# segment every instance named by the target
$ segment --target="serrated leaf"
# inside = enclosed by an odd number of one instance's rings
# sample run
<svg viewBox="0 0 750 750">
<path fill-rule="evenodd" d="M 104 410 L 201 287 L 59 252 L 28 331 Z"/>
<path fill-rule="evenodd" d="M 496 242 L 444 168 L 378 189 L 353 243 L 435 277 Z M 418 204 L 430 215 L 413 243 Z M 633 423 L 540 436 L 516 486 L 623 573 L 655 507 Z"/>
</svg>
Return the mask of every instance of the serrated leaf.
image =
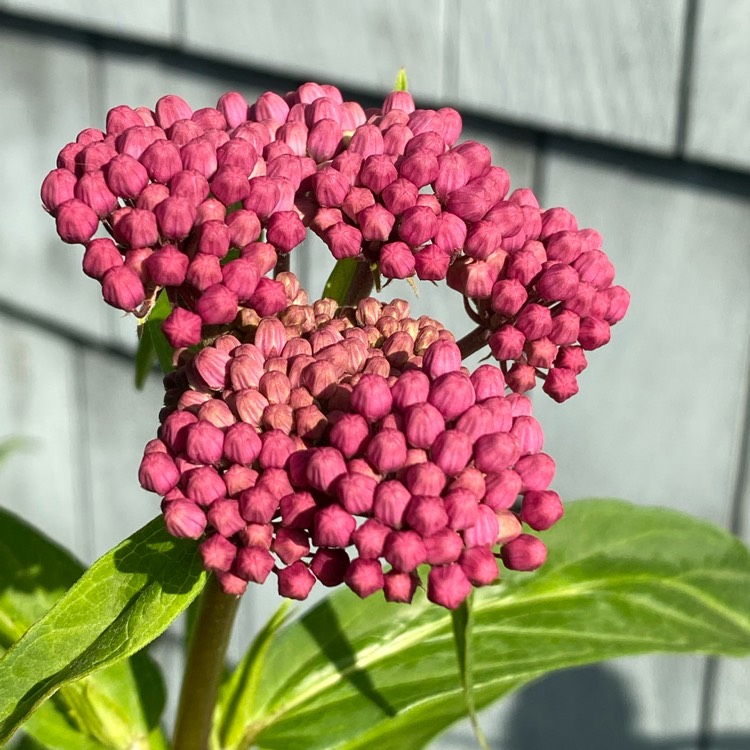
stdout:
<svg viewBox="0 0 750 750">
<path fill-rule="evenodd" d="M 206 581 L 195 542 L 169 537 L 160 516 L 95 562 L 46 614 L 36 621 L 0 659 L 0 743 L 6 740 L 43 700 L 62 688 L 67 690 L 60 696 L 73 703 L 71 712 L 85 713 L 88 707 L 78 691 L 92 689 L 83 679 L 107 667 L 122 671 L 120 662 L 137 652 L 161 634 L 197 595 Z M 55 574 L 56 566 L 72 571 L 72 565 L 58 548 L 49 558 L 57 561 L 50 572 L 52 591 L 64 585 L 65 572 Z M 102 702 L 108 696 L 110 708 L 132 699 L 120 691 L 121 681 L 117 680 L 109 689 L 101 691 Z M 16 586 L 28 594 L 14 605 L 16 612 L 38 597 L 38 583 L 24 587 L 22 582 Z M 47 575 L 39 566 L 26 575 Z"/>
<path fill-rule="evenodd" d="M 163 322 L 171 312 L 171 305 L 166 290 L 162 290 L 158 296 L 147 318 L 140 326 L 140 337 L 135 359 L 135 384 L 138 389 L 142 389 L 153 365 L 154 355 L 158 360 L 161 368 L 164 373 L 170 372 L 173 368 L 172 364 L 173 350 L 163 333 L 161 327 Z"/>
<path fill-rule="evenodd" d="M 223 748 L 234 748 L 242 745 L 244 733 L 255 717 L 257 693 L 265 664 L 266 657 L 274 635 L 287 619 L 291 602 L 287 601 L 283 603 L 258 634 L 244 657 L 234 670 L 222 689 L 214 717 L 214 745 Z"/>
<path fill-rule="evenodd" d="M 398 72 L 394 86 L 394 91 L 408 91 L 408 82 L 406 72 L 404 67 L 401 67 Z"/>
<path fill-rule="evenodd" d="M 542 536 L 550 549 L 549 562 L 535 574 L 507 573 L 503 585 L 479 590 L 474 596 L 473 657 L 473 696 L 478 709 L 547 672 L 622 656 L 652 652 L 699 653 L 740 656 L 750 654 L 750 553 L 741 542 L 717 527 L 673 511 L 639 507 L 621 501 L 591 500 L 568 504 L 566 518 Z M 263 749 L 399 750 L 420 747 L 467 712 L 453 643 L 451 614 L 429 603 L 420 592 L 411 606 L 386 604 L 379 595 L 363 601 L 345 589 L 326 599 L 297 622 L 284 627 L 274 636 L 257 696 L 257 717 L 247 728 L 247 736 Z"/>
<path fill-rule="evenodd" d="M 328 298 L 333 299 L 340 304 L 343 304 L 354 278 L 357 268 L 358 261 L 354 258 L 345 258 L 337 261 L 324 286 L 322 298 Z"/>
</svg>

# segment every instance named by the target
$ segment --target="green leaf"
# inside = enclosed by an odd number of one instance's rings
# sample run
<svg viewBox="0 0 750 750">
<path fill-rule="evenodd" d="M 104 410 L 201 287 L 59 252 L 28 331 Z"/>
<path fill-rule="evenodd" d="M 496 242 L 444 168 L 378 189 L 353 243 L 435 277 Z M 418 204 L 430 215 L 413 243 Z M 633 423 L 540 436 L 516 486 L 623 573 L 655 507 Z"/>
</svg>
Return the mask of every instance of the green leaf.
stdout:
<svg viewBox="0 0 750 750">
<path fill-rule="evenodd" d="M 702 653 L 740 656 L 750 654 L 750 554 L 740 541 L 715 526 L 672 511 L 639 507 L 621 501 L 597 500 L 570 503 L 564 520 L 543 535 L 550 550 L 548 563 L 536 573 L 507 573 L 502 584 L 477 591 L 474 601 L 473 652 L 474 701 L 478 709 L 547 672 L 623 656 L 651 652 Z M 320 748 L 398 750 L 420 747 L 467 712 L 453 643 L 451 615 L 419 594 L 411 606 L 386 604 L 379 595 L 363 601 L 344 589 L 274 635 L 257 695 L 255 718 L 247 728 L 245 748 L 253 741 L 265 750 L 276 748 L 315 750 Z"/>
<path fill-rule="evenodd" d="M 394 86 L 394 91 L 408 91 L 408 82 L 406 72 L 404 67 L 401 67 L 397 75 L 396 80 Z"/>
<path fill-rule="evenodd" d="M 0 464 L 4 463 L 12 453 L 30 448 L 35 443 L 32 439 L 25 437 L 15 437 L 11 436 L 0 440 Z"/>
<path fill-rule="evenodd" d="M 342 305 L 356 273 L 358 261 L 354 258 L 346 258 L 338 260 L 327 280 L 323 289 L 322 298 L 328 298 L 333 299 Z"/>
<path fill-rule="evenodd" d="M 0 659 L 0 743 L 6 740 L 43 700 L 62 688 L 59 697 L 65 700 L 76 720 L 100 725 L 99 731 L 111 741 L 116 733 L 116 711 L 132 711 L 135 698 L 122 690 L 124 667 L 119 663 L 137 652 L 161 634 L 197 595 L 206 581 L 195 542 L 169 537 L 160 516 L 99 559 L 80 578 Z M 49 574 L 51 591 L 59 591 L 75 566 L 58 547 L 27 573 L 19 573 L 15 588 L 23 592 L 18 602 L 10 605 L 5 626 L 26 606 L 39 606 L 41 580 Z M 95 706 L 88 697 L 96 682 L 80 680 L 112 665 L 121 675 L 110 684 L 103 684 Z M 23 564 L 17 569 L 26 570 L 30 564 L 23 554 L 35 560 L 35 549 L 41 545 L 30 539 L 31 549 L 26 552 L 23 543 L 13 543 L 14 528 L 9 526 L 8 539 L 3 551 L 17 552 Z M 154 688 L 155 676 L 134 671 L 139 693 Z M 22 534 L 23 524 L 15 518 L 15 528 Z M 123 740 L 118 734 L 113 740 L 118 743 Z M 3 518 L 4 542 L 6 526 Z"/>
<path fill-rule="evenodd" d="M 473 594 L 451 613 L 454 640 L 465 706 L 474 732 L 479 745 L 482 750 L 488 750 L 488 744 L 480 725 L 473 697 L 473 660 L 471 635 L 473 623 Z"/>
<path fill-rule="evenodd" d="M 174 351 L 168 342 L 162 331 L 161 326 L 170 313 L 172 308 L 166 290 L 162 290 L 158 296 L 155 303 L 147 317 L 140 325 L 140 337 L 135 360 L 135 384 L 138 389 L 142 389 L 153 364 L 155 354 L 163 372 L 168 373 L 173 369 L 172 360 Z"/>
<path fill-rule="evenodd" d="M 214 719 L 214 742 L 217 747 L 241 747 L 246 729 L 256 717 L 256 698 L 267 655 L 273 636 L 284 623 L 289 615 L 290 601 L 285 601 L 255 638 L 250 648 L 222 689 Z"/>
</svg>

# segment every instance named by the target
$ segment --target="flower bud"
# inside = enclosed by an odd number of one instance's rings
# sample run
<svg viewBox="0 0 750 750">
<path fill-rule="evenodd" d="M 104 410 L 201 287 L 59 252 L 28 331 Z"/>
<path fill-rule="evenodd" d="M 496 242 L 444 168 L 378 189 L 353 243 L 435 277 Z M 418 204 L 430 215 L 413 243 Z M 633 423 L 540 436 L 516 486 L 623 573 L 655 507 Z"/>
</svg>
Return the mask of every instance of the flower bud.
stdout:
<svg viewBox="0 0 750 750">
<path fill-rule="evenodd" d="M 352 534 L 356 527 L 356 522 L 353 516 L 345 511 L 342 507 L 336 504 L 332 504 L 318 511 L 315 516 L 313 528 L 313 543 L 319 546 L 344 548 L 349 545 Z"/>
<path fill-rule="evenodd" d="M 529 571 L 537 569 L 546 561 L 547 551 L 543 542 L 533 535 L 522 534 L 502 546 L 501 553 L 503 563 L 508 569 L 522 571 Z"/>
<path fill-rule="evenodd" d="M 411 499 L 405 511 L 404 518 L 411 528 L 423 537 L 431 536 L 447 526 L 448 516 L 441 498 L 436 496 L 416 496 Z"/>
<path fill-rule="evenodd" d="M 429 403 L 411 405 L 405 412 L 405 433 L 410 445 L 417 448 L 428 449 L 433 443 L 437 436 L 445 430 L 445 422 L 439 410 Z"/>
<path fill-rule="evenodd" d="M 472 457 L 472 444 L 470 438 L 464 433 L 458 430 L 447 430 L 437 437 L 430 450 L 431 460 L 448 476 L 453 476 L 466 467 Z"/>
<path fill-rule="evenodd" d="M 223 453 L 224 434 L 220 429 L 206 421 L 199 421 L 187 428 L 186 452 L 189 459 L 200 464 L 216 464 L 221 460 Z"/>
<path fill-rule="evenodd" d="M 524 496 L 520 517 L 522 521 L 537 531 L 545 530 L 555 524 L 563 516 L 563 507 L 558 494 L 552 491 L 529 491 Z"/>
<path fill-rule="evenodd" d="M 185 279 L 189 262 L 188 257 L 173 245 L 165 245 L 147 258 L 144 263 L 150 278 L 157 286 L 179 286 Z"/>
<path fill-rule="evenodd" d="M 186 280 L 196 289 L 202 292 L 222 281 L 222 271 L 218 257 L 201 253 L 197 253 L 190 262 L 186 274 Z"/>
<path fill-rule="evenodd" d="M 184 170 L 194 170 L 200 173 L 207 179 L 211 179 L 217 169 L 218 165 L 215 146 L 208 140 L 200 138 L 201 139 L 195 139 L 181 148 L 180 154 Z"/>
<path fill-rule="evenodd" d="M 405 155 L 397 165 L 399 175 L 414 184 L 417 188 L 421 188 L 435 181 L 439 173 L 439 164 L 435 154 L 426 150 L 414 150 L 409 153 L 409 144 L 407 144 Z"/>
<path fill-rule="evenodd" d="M 366 598 L 384 587 L 384 578 L 382 568 L 380 562 L 374 559 L 368 559 L 358 558 L 351 562 L 346 572 L 344 581 L 350 589 L 362 598 Z"/>
<path fill-rule="evenodd" d="M 384 242 L 388 240 L 395 222 L 395 217 L 384 207 L 379 204 L 375 204 L 361 210 L 356 217 L 359 224 L 362 235 L 365 240 L 374 240 Z"/>
<path fill-rule="evenodd" d="M 480 503 L 477 512 L 477 516 L 474 524 L 463 531 L 463 538 L 466 546 L 471 547 L 484 546 L 489 547 L 495 544 L 499 531 L 499 521 L 494 511 L 484 503 Z"/>
<path fill-rule="evenodd" d="M 225 117 L 228 127 L 235 128 L 248 120 L 248 104 L 243 95 L 237 92 L 228 92 L 220 97 L 217 104 L 217 108 Z"/>
<path fill-rule="evenodd" d="M 331 587 L 337 586 L 342 583 L 349 567 L 349 558 L 346 552 L 342 549 L 328 549 L 320 548 L 314 555 L 310 563 L 310 569 L 324 586 Z"/>
<path fill-rule="evenodd" d="M 434 236 L 438 228 L 438 221 L 433 211 L 429 207 L 417 205 L 404 211 L 401 216 L 398 232 L 400 237 L 410 245 L 417 246 L 424 244 Z"/>
<path fill-rule="evenodd" d="M 552 326 L 547 338 L 556 345 L 560 346 L 573 344 L 578 338 L 580 330 L 580 317 L 570 310 L 562 310 L 552 318 Z"/>
<path fill-rule="evenodd" d="M 473 547 L 463 551 L 459 561 L 459 565 L 472 584 L 476 586 L 483 586 L 491 584 L 498 578 L 499 574 L 497 562 L 490 548 L 484 547 Z"/>
<path fill-rule="evenodd" d="M 108 135 L 117 135 L 130 127 L 142 126 L 143 122 L 136 111 L 126 105 L 119 105 L 109 110 L 106 116 L 106 131 Z"/>
<path fill-rule="evenodd" d="M 292 211 L 280 211 L 273 214 L 269 219 L 267 225 L 267 234 L 268 242 L 274 245 L 280 252 L 289 252 L 303 241 L 306 233 L 305 228 L 296 212 Z"/>
<path fill-rule="evenodd" d="M 327 229 L 324 234 L 324 240 L 330 249 L 333 256 L 338 260 L 349 257 L 356 257 L 362 252 L 362 234 L 357 228 L 343 222 L 338 222 Z"/>
<path fill-rule="evenodd" d="M 101 279 L 110 268 L 118 267 L 123 265 L 123 260 L 122 256 L 112 240 L 105 238 L 100 238 L 89 242 L 83 257 L 83 270 L 85 274 L 93 278 Z"/>
<path fill-rule="evenodd" d="M 306 477 L 311 486 L 323 492 L 329 492 L 338 478 L 347 474 L 346 465 L 342 455 L 337 449 L 330 447 L 322 447 L 314 450 L 307 463 L 306 470 Z"/>
<path fill-rule="evenodd" d="M 196 303 L 196 310 L 205 324 L 216 325 L 231 323 L 237 315 L 238 301 L 236 293 L 221 283 L 216 283 L 206 289 Z"/>
<path fill-rule="evenodd" d="M 279 502 L 270 491 L 263 487 L 255 486 L 244 491 L 240 494 L 239 501 L 239 511 L 243 518 L 250 523 L 263 524 L 269 523 L 276 513 L 279 507 Z"/>
<path fill-rule="evenodd" d="M 406 91 L 391 91 L 385 98 L 381 110 L 384 115 L 392 110 L 400 110 L 408 114 L 415 112 L 415 105 L 412 97 L 410 93 Z"/>
<path fill-rule="evenodd" d="M 404 178 L 398 178 L 393 181 L 382 190 L 381 199 L 389 212 L 395 216 L 402 214 L 406 210 L 415 206 L 418 195 L 418 189 L 412 182 Z"/>
<path fill-rule="evenodd" d="M 85 173 L 76 183 L 74 189 L 74 195 L 90 207 L 100 218 L 104 218 L 119 206 L 117 197 L 111 192 L 107 185 L 102 171 L 98 170 Z"/>
<path fill-rule="evenodd" d="M 262 423 L 270 430 L 261 434 L 262 446 L 258 461 L 263 469 L 284 468 L 289 457 L 296 449 L 296 444 L 288 434 L 292 419 L 290 407 L 286 407 L 287 415 L 282 414 L 279 419 L 273 419 L 281 405 L 270 405 L 264 411 Z"/>
<path fill-rule="evenodd" d="M 208 520 L 213 527 L 220 535 L 227 538 L 232 536 L 245 528 L 246 524 L 244 520 L 239 514 L 237 501 L 230 499 L 222 499 L 214 501 L 207 513 Z"/>
<path fill-rule="evenodd" d="M 228 428 L 224 436 L 223 448 L 224 456 L 233 463 L 249 466 L 259 457 L 262 446 L 261 440 L 256 431 L 252 426 L 243 422 L 237 422 Z"/>
<path fill-rule="evenodd" d="M 364 417 L 357 414 L 347 414 L 337 421 L 331 430 L 329 437 L 330 444 L 339 450 L 346 458 L 350 458 L 361 453 L 364 449 L 367 440 L 369 436 L 369 429 Z"/>
<path fill-rule="evenodd" d="M 451 258 L 450 254 L 433 245 L 429 245 L 424 248 L 416 252 L 414 258 L 416 271 L 419 278 L 423 280 L 441 280 L 445 278 L 450 264 Z"/>
<path fill-rule="evenodd" d="M 427 596 L 430 601 L 450 609 L 455 609 L 467 598 L 471 591 L 471 584 L 463 570 L 458 564 L 454 563 L 443 566 L 438 566 L 431 568 L 428 578 Z"/>
<path fill-rule="evenodd" d="M 138 275 L 130 269 L 124 266 L 112 267 L 106 272 L 102 280 L 102 294 L 106 302 L 112 306 L 131 313 L 145 301 L 145 291 L 143 285 Z"/>
<path fill-rule="evenodd" d="M 236 393 L 234 400 L 234 410 L 237 414 L 240 420 L 249 424 L 255 427 L 259 427 L 264 409 L 268 406 L 268 401 L 256 390 L 252 388 L 246 388 Z"/>
<path fill-rule="evenodd" d="M 115 238 L 129 247 L 133 248 L 152 247 L 158 242 L 159 236 L 155 214 L 148 210 L 138 209 L 122 209 L 123 213 L 113 222 Z M 60 215 L 58 212 L 58 220 Z"/>
<path fill-rule="evenodd" d="M 76 185 L 76 176 L 70 171 L 63 168 L 58 168 L 50 172 L 45 178 L 42 184 L 41 191 L 41 198 L 45 209 L 53 214 L 57 208 L 65 202 L 74 198 L 74 189 Z"/>
<path fill-rule="evenodd" d="M 372 155 L 382 154 L 384 149 L 383 137 L 377 126 L 369 124 L 363 124 L 357 128 L 352 136 L 348 146 L 348 150 L 359 153 L 365 158 Z"/>
<path fill-rule="evenodd" d="M 574 395 L 578 392 L 579 388 L 577 383 L 576 374 L 574 370 L 555 365 L 548 373 L 543 386 L 543 390 L 557 402 L 561 403 Z"/>
<path fill-rule="evenodd" d="M 239 576 L 245 580 L 257 583 L 264 583 L 275 564 L 274 558 L 267 550 L 257 546 L 246 546 L 241 548 L 237 554 L 235 569 Z"/>
<path fill-rule="evenodd" d="M 176 198 L 182 198 L 197 206 L 207 199 L 210 191 L 209 185 L 205 176 L 197 170 L 187 170 L 176 173 L 169 182 L 169 191 L 170 195 Z"/>
<path fill-rule="evenodd" d="M 200 538 L 205 530 L 207 523 L 206 515 L 196 504 L 187 500 L 175 500 L 164 509 L 165 525 L 169 534 L 175 537 L 196 539 Z"/>
<path fill-rule="evenodd" d="M 184 119 L 190 119 L 193 113 L 191 108 L 187 104 L 181 97 L 174 95 L 167 95 L 162 97 L 157 101 L 155 109 L 155 119 L 158 125 L 166 130 L 176 121 Z"/>
<path fill-rule="evenodd" d="M 405 474 L 405 481 L 407 488 L 412 495 L 431 495 L 436 496 L 440 495 L 445 487 L 446 481 L 446 477 L 440 468 L 436 465 L 429 461 L 424 460 L 410 465 Z"/>
<path fill-rule="evenodd" d="M 605 321 L 598 318 L 590 317 L 585 317 L 581 319 L 578 340 L 582 348 L 588 351 L 596 349 L 604 345 L 610 341 L 611 336 L 610 325 Z"/>
<path fill-rule="evenodd" d="M 94 234 L 98 227 L 99 219 L 96 213 L 84 201 L 73 198 L 58 206 L 56 218 L 56 231 L 63 241 L 71 244 L 87 242 Z"/>
<path fill-rule="evenodd" d="M 402 242 L 392 242 L 382 246 L 379 261 L 380 270 L 384 277 L 401 279 L 409 277 L 414 273 L 415 267 L 415 261 L 414 256 L 408 245 Z"/>
<path fill-rule="evenodd" d="M 375 421 L 383 417 L 391 411 L 393 403 L 393 399 L 386 379 L 377 375 L 364 375 L 355 386 L 352 392 L 352 408 L 368 420 Z"/>
<path fill-rule="evenodd" d="M 144 489 L 163 495 L 176 486 L 180 478 L 180 474 L 172 458 L 165 453 L 156 452 L 143 455 L 139 470 L 139 482 Z"/>
<path fill-rule="evenodd" d="M 206 569 L 213 572 L 225 572 L 229 570 L 234 562 L 237 551 L 235 545 L 230 541 L 219 534 L 214 534 L 202 543 L 199 548 L 203 560 L 203 564 Z"/>
<path fill-rule="evenodd" d="M 382 120 L 379 126 L 383 130 L 384 154 L 391 156 L 399 156 L 403 154 L 407 145 L 414 135 L 410 128 L 405 124 L 395 123 L 384 129 L 382 127 L 383 123 Z"/>
<path fill-rule="evenodd" d="M 534 388 L 536 384 L 536 372 L 534 367 L 517 361 L 509 370 L 506 375 L 506 383 L 510 389 L 517 393 L 524 393 Z"/>
<path fill-rule="evenodd" d="M 379 472 L 386 473 L 394 471 L 401 467 L 405 463 L 407 449 L 405 437 L 400 431 L 393 429 L 384 429 L 371 439 L 366 450 L 366 456 L 368 460 Z"/>
<path fill-rule="evenodd" d="M 578 228 L 576 219 L 566 208 L 557 207 L 548 209 L 542 213 L 542 230 L 540 234 L 541 239 L 547 239 L 558 232 L 567 231 L 575 232 Z"/>
<path fill-rule="evenodd" d="M 411 572 L 427 560 L 427 552 L 425 546 L 419 534 L 414 531 L 407 530 L 405 531 L 394 531 L 389 534 L 385 541 L 383 553 L 386 560 L 399 572 Z"/>
<path fill-rule="evenodd" d="M 516 328 L 510 325 L 504 325 L 489 338 L 489 345 L 494 357 L 500 361 L 507 360 L 515 360 L 521 357 L 526 338 L 523 333 Z"/>
<path fill-rule="evenodd" d="M 308 534 L 301 530 L 281 527 L 277 531 L 273 540 L 273 551 L 276 553 L 283 563 L 289 565 L 299 560 L 310 552 L 310 547 Z"/>
<path fill-rule="evenodd" d="M 207 507 L 217 499 L 225 496 L 226 487 L 221 477 L 213 467 L 204 466 L 187 471 L 182 476 L 182 482 L 187 497 L 203 507 Z"/>
<path fill-rule="evenodd" d="M 370 155 L 365 159 L 360 174 L 360 180 L 362 185 L 371 190 L 374 194 L 379 195 L 387 186 L 395 181 L 398 177 L 398 173 L 390 156 L 384 154 Z"/>
<path fill-rule="evenodd" d="M 302 561 L 297 561 L 291 565 L 278 571 L 278 591 L 280 595 L 284 597 L 298 600 L 302 600 L 306 599 L 316 580 L 314 576 Z"/>
<path fill-rule="evenodd" d="M 524 490 L 545 490 L 549 485 L 554 475 L 555 469 L 555 464 L 552 458 L 546 454 L 542 453 L 535 454 L 524 456 L 517 461 L 514 468 L 522 480 Z"/>
<path fill-rule="evenodd" d="M 436 378 L 430 388 L 429 403 L 436 407 L 446 420 L 453 420 L 475 403 L 475 393 L 469 376 L 461 372 L 448 372 Z"/>
</svg>

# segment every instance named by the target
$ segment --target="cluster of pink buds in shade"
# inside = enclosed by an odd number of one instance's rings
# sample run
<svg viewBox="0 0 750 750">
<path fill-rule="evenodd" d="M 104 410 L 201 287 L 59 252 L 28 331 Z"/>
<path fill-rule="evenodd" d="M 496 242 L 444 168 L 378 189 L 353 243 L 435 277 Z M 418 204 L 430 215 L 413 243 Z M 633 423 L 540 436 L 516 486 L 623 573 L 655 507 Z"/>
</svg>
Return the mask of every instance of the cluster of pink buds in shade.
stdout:
<svg viewBox="0 0 750 750">
<path fill-rule="evenodd" d="M 587 365 L 585 353 L 609 342 L 610 327 L 626 313 L 630 295 L 620 286 L 613 286 L 614 272 L 595 230 L 578 229 L 575 217 L 563 208 L 541 209 L 530 189 L 511 192 L 507 171 L 491 164 L 490 149 L 475 141 L 458 142 L 463 122 L 455 109 L 417 110 L 410 94 L 399 90 L 387 95 L 381 108 L 366 110 L 331 86 L 307 83 L 284 96 L 266 92 L 251 105 L 237 92 L 222 95 L 215 108 L 192 110 L 179 96 L 167 95 L 153 109 L 118 106 L 108 112 L 105 131 L 88 128 L 59 153 L 57 165 L 42 184 L 42 204 L 55 216 L 59 235 L 65 242 L 85 244 L 84 272 L 100 281 L 105 301 L 118 308 L 146 316 L 159 290 L 167 289 L 173 309 L 163 331 L 174 348 L 195 345 L 212 333 L 205 328 L 232 324 L 242 309 L 273 316 L 292 301 L 267 273 L 305 239 L 307 226 L 322 238 L 336 259 L 353 258 L 376 266 L 384 278 L 444 279 L 475 305 L 470 310 L 514 392 L 528 392 L 542 376 L 545 392 L 560 402 L 578 392 L 577 376 Z M 94 238 L 101 225 L 108 235 Z"/>
<path fill-rule="evenodd" d="M 363 598 L 381 590 L 388 601 L 409 602 L 420 583 L 420 566 L 430 566 L 425 583 L 430 601 L 455 609 L 475 587 L 487 585 L 499 578 L 498 559 L 509 569 L 533 570 L 544 562 L 547 550 L 538 538 L 522 529 L 545 530 L 563 515 L 559 496 L 548 488 L 554 472 L 554 461 L 542 451 L 543 435 L 524 394 L 506 394 L 502 369 L 486 364 L 471 373 L 461 366 L 461 354 L 451 334 L 431 318 L 410 319 L 408 305 L 400 299 L 384 305 L 369 297 L 353 308 L 340 308 L 330 299 L 310 305 L 291 305 L 276 315 L 246 319 L 243 327 L 224 333 L 198 352 L 181 351 L 178 369 L 165 377 L 166 396 L 157 438 L 148 443 L 138 473 L 143 487 L 160 495 L 167 528 L 173 536 L 198 539 L 205 567 L 216 574 L 226 593 L 241 594 L 249 582 L 262 583 L 273 572 L 282 596 L 304 600 L 317 580 L 328 587 L 344 583 Z"/>
</svg>

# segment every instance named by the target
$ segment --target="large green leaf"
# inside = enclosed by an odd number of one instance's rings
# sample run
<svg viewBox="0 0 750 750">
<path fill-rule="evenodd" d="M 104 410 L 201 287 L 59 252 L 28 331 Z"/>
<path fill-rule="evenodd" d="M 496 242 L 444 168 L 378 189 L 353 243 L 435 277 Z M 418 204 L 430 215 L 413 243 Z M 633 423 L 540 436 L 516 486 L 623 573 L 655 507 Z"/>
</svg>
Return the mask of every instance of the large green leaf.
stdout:
<svg viewBox="0 0 750 750">
<path fill-rule="evenodd" d="M 162 633 L 203 588 L 205 578 L 195 542 L 169 537 L 159 517 L 96 561 L 47 613 L 37 620 L 0 660 L 0 743 L 7 739 L 44 699 L 64 687 L 55 700 L 64 700 L 76 720 L 90 729 L 99 724 L 97 739 L 106 738 L 115 747 L 128 747 L 119 731 L 133 732 L 115 721 L 118 709 L 126 715 L 136 710 L 137 696 L 158 688 L 158 673 L 145 667 L 134 670 L 133 677 L 139 684 L 135 694 L 123 688 L 128 671 L 120 662 L 134 654 Z M 34 556 L 43 543 L 29 539 L 30 549 L 11 542 L 3 549 L 4 556 L 21 555 L 23 570 L 4 588 L 2 604 L 5 627 L 10 627 L 23 610 L 44 609 L 45 590 L 59 594 L 76 570 L 63 551 L 50 544 L 44 563 Z M 115 669 L 113 680 L 88 684 L 80 679 L 108 667 Z M 9 516 L 3 518 L 3 530 L 10 539 L 24 531 L 23 523 Z M 98 686 L 96 709 L 92 713 L 91 684 Z M 153 717 L 143 717 L 147 726 L 153 726 Z M 49 588 L 40 582 L 49 574 Z M 18 595 L 5 596 L 10 588 Z"/>
<path fill-rule="evenodd" d="M 546 672 L 627 655 L 651 652 L 696 652 L 739 656 L 750 653 L 750 553 L 738 540 L 714 526 L 673 511 L 643 508 L 619 501 L 589 500 L 570 504 L 565 520 L 543 535 L 550 549 L 548 564 L 534 574 L 507 574 L 502 585 L 478 591 L 474 599 L 473 648 L 474 700 L 478 709 Z M 344 589 L 274 636 L 257 696 L 254 719 L 246 728 L 242 742 L 232 746 L 315 750 L 320 748 L 397 750 L 420 747 L 467 712 L 457 664 L 450 614 L 417 596 L 412 606 L 386 604 L 379 596 L 363 601 Z"/>
<path fill-rule="evenodd" d="M 337 261 L 324 286 L 322 297 L 332 299 L 342 305 L 345 299 L 354 279 L 357 270 L 358 262 L 356 258 L 345 258 Z"/>
</svg>

